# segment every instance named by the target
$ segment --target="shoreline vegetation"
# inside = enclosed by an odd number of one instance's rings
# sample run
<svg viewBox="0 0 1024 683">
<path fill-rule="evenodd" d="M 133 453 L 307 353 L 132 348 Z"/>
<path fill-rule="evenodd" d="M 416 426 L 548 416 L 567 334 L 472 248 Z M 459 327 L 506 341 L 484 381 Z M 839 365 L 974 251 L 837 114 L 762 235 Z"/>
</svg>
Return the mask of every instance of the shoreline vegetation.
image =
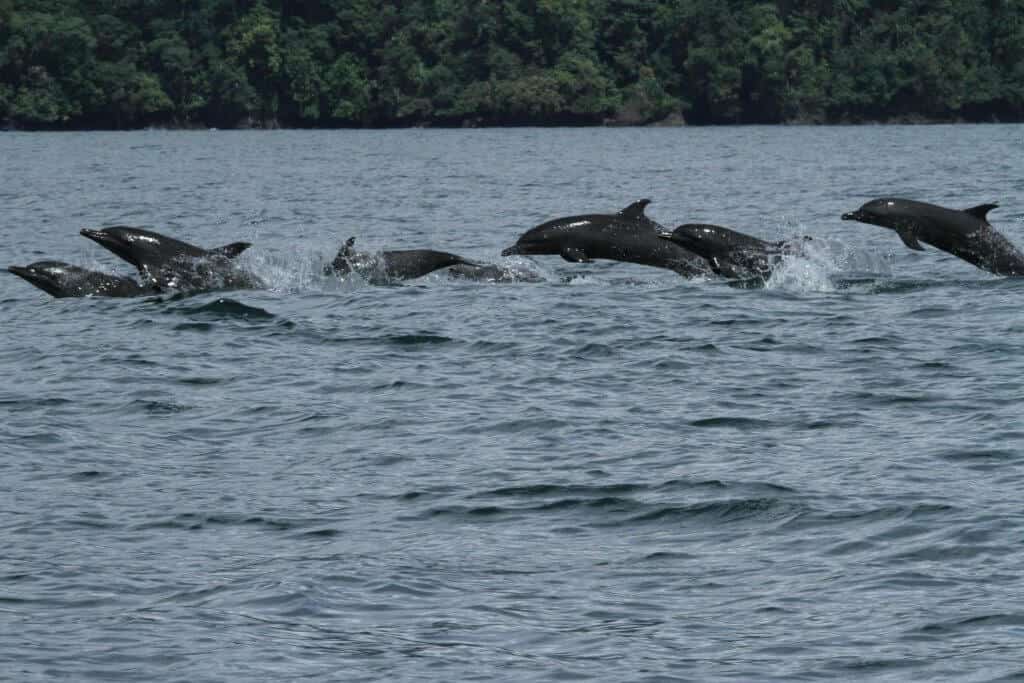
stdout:
<svg viewBox="0 0 1024 683">
<path fill-rule="evenodd" d="M 17 130 L 486 127 L 505 126 L 593 126 L 1009 122 L 1024 122 L 1024 0 L 777 0 L 405 0 L 401 2 L 351 0 L 0 0 L 0 128 Z"/>
</svg>

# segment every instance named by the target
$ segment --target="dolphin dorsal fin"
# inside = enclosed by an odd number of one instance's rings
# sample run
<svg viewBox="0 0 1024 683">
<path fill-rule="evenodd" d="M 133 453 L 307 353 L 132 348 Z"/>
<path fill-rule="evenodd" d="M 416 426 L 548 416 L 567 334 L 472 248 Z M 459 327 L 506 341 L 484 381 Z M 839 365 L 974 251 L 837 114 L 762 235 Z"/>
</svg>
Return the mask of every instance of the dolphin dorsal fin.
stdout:
<svg viewBox="0 0 1024 683">
<path fill-rule="evenodd" d="M 982 220 L 987 221 L 987 213 L 993 209 L 998 208 L 998 204 L 993 203 L 991 204 L 984 204 L 963 210 L 964 212 Z"/>
<path fill-rule="evenodd" d="M 235 242 L 211 250 L 211 252 L 229 259 L 235 258 L 247 249 L 252 246 L 251 243 L 245 242 Z"/>
<path fill-rule="evenodd" d="M 632 203 L 618 212 L 621 217 L 632 220 L 645 220 L 646 218 L 644 211 L 646 206 L 651 203 L 651 200 L 645 198 Z"/>
<path fill-rule="evenodd" d="M 346 257 L 354 256 L 355 254 L 354 244 L 356 240 L 356 236 L 351 236 L 353 237 L 348 238 L 341 249 L 339 251 L 338 256 L 348 258 Z"/>
</svg>

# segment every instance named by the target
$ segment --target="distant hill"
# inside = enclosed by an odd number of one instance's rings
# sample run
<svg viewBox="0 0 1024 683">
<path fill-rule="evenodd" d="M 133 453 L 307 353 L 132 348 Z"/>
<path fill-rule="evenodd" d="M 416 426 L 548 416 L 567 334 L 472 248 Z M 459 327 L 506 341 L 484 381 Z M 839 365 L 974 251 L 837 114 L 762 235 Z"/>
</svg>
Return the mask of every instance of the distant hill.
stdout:
<svg viewBox="0 0 1024 683">
<path fill-rule="evenodd" d="M 364 0 L 0 0 L 0 123 L 27 129 L 177 127 L 277 127 L 645 124 L 668 120 L 699 124 L 921 120 L 1024 121 L 1024 0 L 576 0 L 411 0 L 393 3 Z"/>
</svg>

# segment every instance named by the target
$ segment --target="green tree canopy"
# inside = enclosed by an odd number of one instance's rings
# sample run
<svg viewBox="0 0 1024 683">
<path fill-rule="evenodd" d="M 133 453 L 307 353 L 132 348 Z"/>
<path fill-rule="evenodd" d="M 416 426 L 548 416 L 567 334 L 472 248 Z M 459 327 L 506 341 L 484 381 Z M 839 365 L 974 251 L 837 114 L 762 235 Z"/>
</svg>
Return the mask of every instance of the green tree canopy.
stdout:
<svg viewBox="0 0 1024 683">
<path fill-rule="evenodd" d="M 1024 116 L 1024 0 L 774 0 L 406 0 L 400 3 L 361 0 L 0 0 L 0 123 L 29 128 L 176 126 L 313 126 L 643 124 L 674 117 L 694 124 L 921 120 L 1021 120 Z"/>
</svg>

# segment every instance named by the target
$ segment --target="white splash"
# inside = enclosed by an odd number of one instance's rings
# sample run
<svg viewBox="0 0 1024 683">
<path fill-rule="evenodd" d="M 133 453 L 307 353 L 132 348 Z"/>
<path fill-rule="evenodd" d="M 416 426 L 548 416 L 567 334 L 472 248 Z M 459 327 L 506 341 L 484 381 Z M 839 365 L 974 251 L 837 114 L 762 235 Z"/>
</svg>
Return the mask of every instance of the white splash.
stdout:
<svg viewBox="0 0 1024 683">
<path fill-rule="evenodd" d="M 775 289 L 798 292 L 834 292 L 844 287 L 843 280 L 887 278 L 891 276 L 891 258 L 878 253 L 853 249 L 843 243 L 828 239 L 813 239 L 804 242 L 792 253 L 783 255 L 780 263 L 773 271 L 765 285 L 766 289 Z M 801 238 L 793 238 L 794 243 Z"/>
<path fill-rule="evenodd" d="M 348 282 L 360 280 L 356 277 L 342 279 L 332 274 L 325 273 L 325 269 L 330 263 L 334 255 L 328 248 L 305 247 L 293 247 L 291 250 L 274 252 L 253 248 L 244 253 L 239 259 L 239 265 L 250 270 L 267 284 L 270 291 L 285 293 L 292 293 L 310 291 L 328 291 L 351 286 Z"/>
</svg>

